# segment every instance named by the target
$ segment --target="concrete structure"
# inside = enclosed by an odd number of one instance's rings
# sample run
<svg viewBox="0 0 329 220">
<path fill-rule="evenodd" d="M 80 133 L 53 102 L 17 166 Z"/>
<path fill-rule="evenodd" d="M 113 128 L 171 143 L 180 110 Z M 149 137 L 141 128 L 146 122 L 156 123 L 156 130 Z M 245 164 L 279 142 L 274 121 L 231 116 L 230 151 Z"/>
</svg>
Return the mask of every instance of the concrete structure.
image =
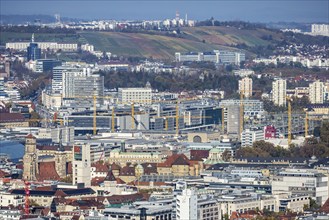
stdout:
<svg viewBox="0 0 329 220">
<path fill-rule="evenodd" d="M 245 99 L 244 101 L 243 99 L 244 115 L 245 116 L 252 116 L 261 115 L 264 113 L 263 102 L 259 100 Z M 228 100 L 224 100 L 220 101 L 219 106 L 223 108 L 225 108 L 228 106 L 233 105 L 240 106 L 241 100 L 237 99 L 226 99 Z"/>
<path fill-rule="evenodd" d="M 62 62 L 58 60 L 46 59 L 37 59 L 35 63 L 35 72 L 40 73 L 52 71 L 54 67 L 63 65 L 62 64 Z"/>
<path fill-rule="evenodd" d="M 73 176 L 72 180 L 73 186 L 77 184 L 82 183 L 87 187 L 91 185 L 91 168 L 90 149 L 90 145 L 88 144 L 81 144 L 83 145 L 73 147 L 73 163 L 72 161 Z"/>
<path fill-rule="evenodd" d="M 103 103 L 104 89 L 104 77 L 97 74 L 93 74 L 90 69 L 86 68 L 81 69 L 65 69 L 62 73 L 62 87 L 63 101 L 63 105 L 69 106 L 88 107 L 92 107 L 94 102 L 93 97 L 96 96 L 96 102 L 98 106 Z"/>
<path fill-rule="evenodd" d="M 75 43 L 66 43 L 48 42 L 35 42 L 39 47 L 41 50 L 45 50 L 49 49 L 52 50 L 73 51 L 77 51 L 78 49 L 78 45 Z M 27 47 L 29 46 L 30 42 L 8 42 L 10 43 L 6 43 L 6 49 L 10 49 L 22 51 L 26 51 Z"/>
<path fill-rule="evenodd" d="M 272 84 L 272 101 L 273 101 L 275 105 L 282 106 L 286 106 L 286 80 L 281 79 L 274 81 Z"/>
<path fill-rule="evenodd" d="M 240 137 L 240 106 L 238 105 L 231 105 L 227 106 L 227 132 L 228 134 L 237 135 Z"/>
<path fill-rule="evenodd" d="M 329 36 L 329 24 L 312 24 L 311 29 L 311 33 L 315 35 L 322 35 Z"/>
<path fill-rule="evenodd" d="M 240 80 L 239 81 L 239 93 L 243 95 L 244 98 L 248 98 L 252 96 L 253 84 L 252 79 L 248 77 L 246 77 Z"/>
<path fill-rule="evenodd" d="M 187 220 L 185 219 L 193 220 L 197 220 L 198 218 L 198 201 L 197 196 L 194 190 L 192 189 L 183 189 L 181 194 L 176 196 L 176 219 L 179 220 Z"/>
<path fill-rule="evenodd" d="M 252 146 L 255 141 L 265 140 L 264 139 L 264 133 L 263 129 L 247 129 L 243 131 L 241 135 L 241 147 L 243 147 Z"/>
<path fill-rule="evenodd" d="M 147 104 L 152 103 L 152 89 L 150 88 L 119 88 L 118 90 L 118 94 L 119 102 L 125 104 L 134 103 Z"/>
<path fill-rule="evenodd" d="M 290 192 L 294 195 L 301 195 L 299 194 L 307 195 L 311 197 L 316 200 L 317 204 L 321 205 L 321 206 L 325 203 L 329 196 L 328 191 L 328 176 L 327 176 L 320 172 L 315 170 L 305 169 L 287 169 L 280 172 L 273 177 L 272 184 L 272 189 L 273 193 L 286 192 Z"/>
<path fill-rule="evenodd" d="M 240 52 L 226 51 L 219 51 L 219 62 L 223 64 L 229 64 L 240 65 L 241 62 L 245 61 L 245 53 Z"/>
<path fill-rule="evenodd" d="M 309 85 L 309 99 L 312 105 L 313 104 L 323 104 L 324 102 L 325 87 L 323 82 L 317 81 L 310 84 Z"/>
</svg>

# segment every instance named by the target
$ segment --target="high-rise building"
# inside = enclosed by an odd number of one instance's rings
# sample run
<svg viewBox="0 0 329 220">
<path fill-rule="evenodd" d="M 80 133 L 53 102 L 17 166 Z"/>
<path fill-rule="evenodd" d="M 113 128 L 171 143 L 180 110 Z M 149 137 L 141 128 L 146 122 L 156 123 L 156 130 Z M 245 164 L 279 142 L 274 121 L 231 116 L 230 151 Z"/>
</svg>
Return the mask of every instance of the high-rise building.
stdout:
<svg viewBox="0 0 329 220">
<path fill-rule="evenodd" d="M 181 194 L 176 196 L 176 219 L 179 220 L 187 220 L 185 219 L 193 220 L 197 220 L 198 216 L 198 198 L 194 190 L 190 189 L 183 189 Z"/>
<path fill-rule="evenodd" d="M 37 43 L 34 43 L 34 35 L 33 33 L 31 42 L 27 48 L 27 59 L 28 61 L 33 60 L 33 61 L 41 58 L 41 49 L 39 48 Z"/>
<path fill-rule="evenodd" d="M 77 68 L 70 68 L 62 70 L 62 92 L 63 98 L 67 99 L 71 101 L 73 100 L 74 105 L 82 107 L 88 107 L 93 106 L 93 96 L 96 96 L 96 104 L 100 106 L 103 102 L 104 88 L 104 77 L 97 74 L 93 74 L 90 69 L 86 68 L 79 69 Z"/>
<path fill-rule="evenodd" d="M 312 104 L 323 104 L 324 100 L 324 95 L 325 87 L 323 82 L 317 81 L 312 83 L 309 86 L 309 99 Z"/>
<path fill-rule="evenodd" d="M 240 106 L 238 105 L 231 105 L 227 106 L 227 132 L 228 134 L 237 135 L 240 137 Z"/>
<path fill-rule="evenodd" d="M 72 161 L 73 176 L 72 180 L 74 185 L 81 183 L 84 183 L 85 187 L 87 187 L 91 186 L 91 162 L 90 149 L 90 145 L 88 144 L 81 144 L 83 145 L 75 146 L 73 148 L 73 163 Z"/>
<path fill-rule="evenodd" d="M 239 81 L 239 93 L 244 95 L 243 96 L 243 97 L 248 98 L 252 96 L 252 92 L 253 88 L 252 89 L 253 83 L 253 82 L 251 78 L 247 77 L 244 78 L 240 80 Z"/>
<path fill-rule="evenodd" d="M 272 99 L 275 105 L 282 106 L 286 106 L 286 80 L 280 79 L 275 81 L 272 84 Z"/>
</svg>

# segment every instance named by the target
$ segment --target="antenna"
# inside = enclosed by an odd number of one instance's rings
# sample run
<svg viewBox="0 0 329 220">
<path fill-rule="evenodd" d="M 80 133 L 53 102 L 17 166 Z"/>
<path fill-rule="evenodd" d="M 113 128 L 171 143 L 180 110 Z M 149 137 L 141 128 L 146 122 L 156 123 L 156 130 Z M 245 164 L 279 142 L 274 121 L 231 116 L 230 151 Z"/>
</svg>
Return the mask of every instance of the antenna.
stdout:
<svg viewBox="0 0 329 220">
<path fill-rule="evenodd" d="M 31 38 L 31 42 L 34 43 L 34 33 L 33 33 Z"/>
</svg>

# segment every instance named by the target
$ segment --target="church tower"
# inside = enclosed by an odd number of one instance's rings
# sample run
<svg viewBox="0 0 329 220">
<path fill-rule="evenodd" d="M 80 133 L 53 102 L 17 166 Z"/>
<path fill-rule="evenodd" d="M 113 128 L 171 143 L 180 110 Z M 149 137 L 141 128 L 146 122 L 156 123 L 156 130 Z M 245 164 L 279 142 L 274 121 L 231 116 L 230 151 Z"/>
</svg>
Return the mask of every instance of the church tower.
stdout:
<svg viewBox="0 0 329 220">
<path fill-rule="evenodd" d="M 36 138 L 31 134 L 29 134 L 26 138 L 25 149 L 25 153 L 23 157 L 23 164 L 24 168 L 23 173 L 23 179 L 28 180 L 36 180 L 36 176 L 38 173 L 38 156 L 36 146 Z"/>
</svg>

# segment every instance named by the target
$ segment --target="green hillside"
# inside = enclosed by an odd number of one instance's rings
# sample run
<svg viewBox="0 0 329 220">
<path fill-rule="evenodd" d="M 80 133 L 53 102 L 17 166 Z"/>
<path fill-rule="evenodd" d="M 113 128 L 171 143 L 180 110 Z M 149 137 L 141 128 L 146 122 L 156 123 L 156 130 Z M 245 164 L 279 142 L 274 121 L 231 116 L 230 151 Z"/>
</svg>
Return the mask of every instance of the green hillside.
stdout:
<svg viewBox="0 0 329 220">
<path fill-rule="evenodd" d="M 200 51 L 210 51 L 216 49 L 223 49 L 228 47 L 217 44 L 218 45 L 213 45 L 209 43 L 204 43 L 201 41 L 197 41 L 190 39 L 149 34 L 137 33 L 108 32 L 81 32 L 80 35 L 89 43 L 94 45 L 96 50 L 104 50 L 109 51 L 113 54 L 127 56 L 134 56 L 138 57 L 140 56 L 149 58 L 150 57 L 162 59 L 166 59 L 173 58 L 175 52 Z"/>
<path fill-rule="evenodd" d="M 237 50 L 233 47 L 238 44 L 244 44 L 251 47 L 260 45 L 265 46 L 271 44 L 275 41 L 281 41 L 283 37 L 282 33 L 272 31 L 265 29 L 241 29 L 234 27 L 227 27 L 223 26 L 213 27 L 203 27 L 185 27 L 180 29 L 179 37 L 167 36 L 160 32 L 139 33 L 80 31 L 76 33 L 65 34 L 61 33 L 59 34 L 39 33 L 35 34 L 36 41 L 50 41 L 69 42 L 86 43 L 93 44 L 96 50 L 109 51 L 113 54 L 123 56 L 144 57 L 148 58 L 152 57 L 158 59 L 173 59 L 175 52 L 204 51 L 211 51 L 215 49 L 222 49 Z M 2 32 L 0 38 L 0 44 L 3 45 L 7 42 L 12 41 L 29 41 L 32 33 L 24 33 Z"/>
</svg>

